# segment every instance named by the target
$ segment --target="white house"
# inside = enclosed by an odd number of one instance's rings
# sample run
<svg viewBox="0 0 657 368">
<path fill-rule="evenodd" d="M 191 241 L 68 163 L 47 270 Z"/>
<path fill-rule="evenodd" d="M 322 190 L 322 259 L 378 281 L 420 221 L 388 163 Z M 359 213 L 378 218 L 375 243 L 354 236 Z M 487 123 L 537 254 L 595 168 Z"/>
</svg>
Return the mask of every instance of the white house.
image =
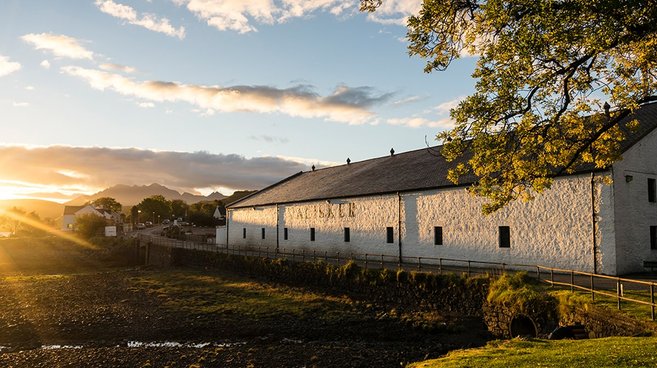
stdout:
<svg viewBox="0 0 657 368">
<path fill-rule="evenodd" d="M 456 186 L 445 178 L 450 165 L 438 154 L 440 147 L 429 148 L 296 174 L 230 205 L 227 211 L 227 228 L 217 230 L 217 243 L 244 246 L 266 246 L 310 251 L 381 254 L 414 257 L 437 257 L 526 264 L 536 264 L 612 275 L 644 271 L 643 261 L 657 261 L 657 103 L 642 107 L 633 117 L 641 122 L 638 132 L 626 130 L 628 137 L 622 145 L 623 159 L 604 169 L 579 168 L 574 174 L 557 177 L 551 189 L 527 203 L 515 202 L 487 217 L 481 213 L 482 199 L 469 194 L 465 189 L 476 179 L 472 177 Z"/>
<path fill-rule="evenodd" d="M 65 206 L 64 211 L 62 225 L 62 230 L 67 231 L 73 231 L 74 229 L 76 218 L 83 215 L 89 214 L 93 214 L 106 219 L 107 220 L 112 220 L 116 221 L 117 214 L 114 214 L 111 212 L 101 208 L 95 208 L 90 205 L 86 205 L 82 206 Z"/>
</svg>

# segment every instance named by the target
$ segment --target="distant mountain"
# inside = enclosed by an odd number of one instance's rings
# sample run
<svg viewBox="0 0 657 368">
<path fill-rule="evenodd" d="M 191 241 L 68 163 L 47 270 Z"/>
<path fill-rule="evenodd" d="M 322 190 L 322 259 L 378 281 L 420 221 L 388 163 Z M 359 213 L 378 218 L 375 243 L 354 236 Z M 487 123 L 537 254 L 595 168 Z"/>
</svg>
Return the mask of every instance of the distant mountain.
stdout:
<svg viewBox="0 0 657 368">
<path fill-rule="evenodd" d="M 14 207 L 22 209 L 28 213 L 33 212 L 37 213 L 42 219 L 47 218 L 56 219 L 62 216 L 64 205 L 62 204 L 45 200 L 33 199 L 12 199 L 10 200 L 0 200 L 0 208 L 7 209 Z"/>
<path fill-rule="evenodd" d="M 181 194 L 177 191 L 155 183 L 150 185 L 136 186 L 138 185 L 131 186 L 120 184 L 111 187 L 92 195 L 86 195 L 78 197 L 66 203 L 66 205 L 82 205 L 92 200 L 103 197 L 110 197 L 115 199 L 124 206 L 132 206 L 137 204 L 145 198 L 155 195 L 161 195 L 170 200 L 182 200 L 189 204 L 207 200 L 220 200 L 227 197 L 218 192 L 214 192 L 207 196 L 193 194 L 185 192 Z"/>
</svg>

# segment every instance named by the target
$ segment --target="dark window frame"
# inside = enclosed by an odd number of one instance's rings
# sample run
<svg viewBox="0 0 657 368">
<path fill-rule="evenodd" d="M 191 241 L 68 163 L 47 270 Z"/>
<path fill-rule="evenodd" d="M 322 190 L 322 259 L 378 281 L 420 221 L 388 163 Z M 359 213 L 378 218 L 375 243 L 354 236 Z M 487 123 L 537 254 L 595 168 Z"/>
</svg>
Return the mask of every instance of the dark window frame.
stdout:
<svg viewBox="0 0 657 368">
<path fill-rule="evenodd" d="M 650 249 L 653 250 L 657 250 L 657 226 L 650 226 Z"/>
<path fill-rule="evenodd" d="M 310 241 L 315 241 L 316 237 L 316 232 L 314 227 L 313 227 L 311 228 L 310 229 Z"/>
<path fill-rule="evenodd" d="M 653 203 L 657 202 L 657 180 L 653 178 L 649 178 L 647 179 L 648 185 L 648 202 Z"/>
<path fill-rule="evenodd" d="M 344 242 L 350 242 L 350 228 L 348 227 L 344 227 Z"/>
<path fill-rule="evenodd" d="M 265 237 L 265 228 L 261 228 L 261 239 L 263 239 L 264 241 Z"/>
<path fill-rule="evenodd" d="M 392 227 L 386 227 L 386 243 L 390 244 L 394 243 L 394 228 Z"/>
<path fill-rule="evenodd" d="M 510 227 L 508 226 L 499 226 L 498 229 L 498 244 L 499 248 L 509 248 L 511 247 L 510 236 Z"/>
<path fill-rule="evenodd" d="M 434 245 L 443 245 L 443 230 L 442 226 L 435 226 L 434 229 Z"/>
<path fill-rule="evenodd" d="M 284 240 L 288 240 L 288 229 L 286 226 L 284 229 Z"/>
<path fill-rule="evenodd" d="M 247 229 L 245 228 L 243 228 L 243 232 L 242 236 L 243 234 L 243 239 L 246 239 Z"/>
</svg>

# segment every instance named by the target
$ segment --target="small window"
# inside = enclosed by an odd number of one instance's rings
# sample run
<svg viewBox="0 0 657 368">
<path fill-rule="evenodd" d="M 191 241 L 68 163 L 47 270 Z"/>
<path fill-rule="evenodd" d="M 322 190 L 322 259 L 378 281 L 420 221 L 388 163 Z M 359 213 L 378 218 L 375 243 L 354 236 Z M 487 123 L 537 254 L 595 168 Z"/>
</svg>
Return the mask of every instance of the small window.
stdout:
<svg viewBox="0 0 657 368">
<path fill-rule="evenodd" d="M 434 227 L 434 245 L 442 245 L 443 243 L 443 231 L 442 227 L 438 226 L 436 227 Z"/>
<path fill-rule="evenodd" d="M 499 226 L 499 247 L 502 248 L 510 248 L 510 227 L 508 226 Z"/>
<path fill-rule="evenodd" d="M 349 227 L 345 227 L 344 230 L 344 242 L 350 242 L 350 229 Z"/>
<path fill-rule="evenodd" d="M 656 190 L 657 192 L 656 184 L 656 180 L 652 178 L 648 178 L 648 201 L 652 203 L 656 203 Z"/>
<path fill-rule="evenodd" d="M 284 228 L 284 240 L 288 240 L 288 228 Z"/>
<path fill-rule="evenodd" d="M 394 232 L 393 227 L 387 227 L 386 229 L 387 243 L 394 243 Z"/>
<path fill-rule="evenodd" d="M 264 239 L 265 239 L 265 228 L 261 228 L 261 238 Z"/>
<path fill-rule="evenodd" d="M 245 240 L 246 236 L 246 230 L 247 232 L 246 228 L 243 228 L 243 237 Z"/>
<path fill-rule="evenodd" d="M 654 250 L 657 249 L 657 226 L 650 226 L 650 248 Z"/>
<path fill-rule="evenodd" d="M 315 241 L 315 228 L 310 228 L 310 241 Z"/>
</svg>

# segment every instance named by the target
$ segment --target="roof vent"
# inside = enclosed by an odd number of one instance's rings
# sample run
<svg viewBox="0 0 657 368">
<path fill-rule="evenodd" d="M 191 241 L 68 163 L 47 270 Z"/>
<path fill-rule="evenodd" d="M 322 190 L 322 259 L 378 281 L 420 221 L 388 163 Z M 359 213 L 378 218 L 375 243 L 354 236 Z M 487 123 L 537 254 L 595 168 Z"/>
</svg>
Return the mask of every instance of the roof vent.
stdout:
<svg viewBox="0 0 657 368">
<path fill-rule="evenodd" d="M 311 169 L 313 170 L 311 171 L 315 171 L 316 168 L 315 165 L 312 165 Z"/>
<path fill-rule="evenodd" d="M 348 166 L 349 165 L 351 161 L 350 158 L 347 158 L 346 163 L 347 161 Z"/>
<path fill-rule="evenodd" d="M 391 156 L 394 156 L 395 150 L 394 152 L 394 148 L 391 148 L 390 153 Z"/>
</svg>

